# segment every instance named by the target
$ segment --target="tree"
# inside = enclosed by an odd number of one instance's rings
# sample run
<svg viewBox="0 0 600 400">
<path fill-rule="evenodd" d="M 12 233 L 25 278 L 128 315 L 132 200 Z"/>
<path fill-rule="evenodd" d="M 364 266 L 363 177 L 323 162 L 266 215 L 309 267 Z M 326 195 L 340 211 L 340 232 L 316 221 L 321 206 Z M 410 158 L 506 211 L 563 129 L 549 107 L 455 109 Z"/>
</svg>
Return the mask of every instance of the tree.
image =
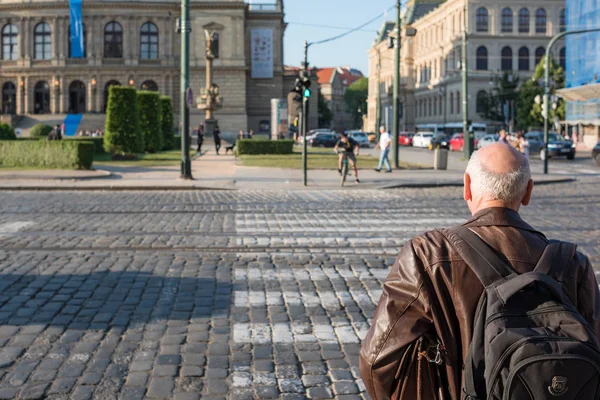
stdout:
<svg viewBox="0 0 600 400">
<path fill-rule="evenodd" d="M 173 122 L 173 118 L 172 99 L 167 96 L 160 96 L 161 114 L 161 121 L 163 137 L 163 150 L 169 150 L 173 148 L 174 132 Z"/>
<path fill-rule="evenodd" d="M 16 140 L 17 138 L 13 128 L 9 125 L 4 123 L 0 123 L 0 140 Z"/>
<path fill-rule="evenodd" d="M 104 147 L 107 152 L 125 154 L 134 154 L 143 151 L 143 143 L 139 128 L 139 113 L 137 99 L 136 89 L 127 87 L 111 86 L 109 89 L 109 94 L 105 127 L 104 142 Z"/>
<path fill-rule="evenodd" d="M 344 97 L 344 102 L 346 107 L 346 111 L 352 115 L 352 128 L 360 128 L 362 125 L 362 120 L 363 116 L 367 111 L 368 83 L 368 78 L 363 77 L 351 84 L 346 90 Z"/>
<path fill-rule="evenodd" d="M 487 120 L 499 122 L 505 122 L 513 119 L 514 113 L 513 109 L 518 99 L 518 90 L 519 78 L 505 71 L 503 75 L 495 80 L 495 85 L 485 97 L 476 101 L 482 101 L 480 115 Z"/>
<path fill-rule="evenodd" d="M 318 124 L 320 128 L 325 128 L 329 127 L 331 122 L 333 118 L 333 115 L 323 95 L 319 90 L 318 99 Z"/>
<path fill-rule="evenodd" d="M 520 130 L 528 130 L 528 129 L 541 126 L 543 123 L 540 112 L 536 117 L 535 112 L 532 116 L 532 110 L 535 103 L 535 96 L 543 96 L 543 89 L 537 81 L 529 79 L 521 86 L 519 94 L 519 100 L 517 110 L 517 119 L 516 128 Z"/>
<path fill-rule="evenodd" d="M 154 153 L 161 150 L 163 145 L 163 135 L 161 121 L 161 114 L 160 97 L 159 93 L 151 91 L 138 91 L 137 96 L 137 100 L 139 112 L 139 121 L 140 131 L 143 139 L 144 147 L 144 151 L 150 153 Z"/>
<path fill-rule="evenodd" d="M 48 136 L 48 135 L 52 130 L 53 129 L 51 126 L 41 123 L 35 125 L 30 129 L 29 134 L 30 137 L 40 138 L 44 138 Z"/>
</svg>

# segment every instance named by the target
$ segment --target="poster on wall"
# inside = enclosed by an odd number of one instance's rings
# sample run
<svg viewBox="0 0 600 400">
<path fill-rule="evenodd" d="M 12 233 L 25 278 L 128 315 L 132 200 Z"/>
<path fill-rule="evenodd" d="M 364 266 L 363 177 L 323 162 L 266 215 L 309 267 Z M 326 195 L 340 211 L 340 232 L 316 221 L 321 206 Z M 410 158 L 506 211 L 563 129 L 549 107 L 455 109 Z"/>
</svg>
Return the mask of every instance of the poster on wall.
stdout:
<svg viewBox="0 0 600 400">
<path fill-rule="evenodd" d="M 268 79 L 273 78 L 273 29 L 253 29 L 251 32 L 251 50 L 252 66 L 251 77 L 254 79 Z"/>
<path fill-rule="evenodd" d="M 71 58 L 84 58 L 84 35 L 82 19 L 82 0 L 70 0 L 70 30 Z"/>
</svg>

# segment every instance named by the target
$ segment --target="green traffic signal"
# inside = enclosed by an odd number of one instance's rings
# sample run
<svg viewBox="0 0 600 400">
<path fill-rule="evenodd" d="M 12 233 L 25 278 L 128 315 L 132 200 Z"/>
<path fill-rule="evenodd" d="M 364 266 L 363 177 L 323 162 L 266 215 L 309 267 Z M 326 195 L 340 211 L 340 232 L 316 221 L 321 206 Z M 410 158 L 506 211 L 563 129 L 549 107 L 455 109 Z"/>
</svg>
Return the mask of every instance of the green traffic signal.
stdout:
<svg viewBox="0 0 600 400">
<path fill-rule="evenodd" d="M 307 88 L 305 89 L 304 90 L 303 96 L 306 98 L 310 98 L 311 94 L 311 90 Z"/>
</svg>

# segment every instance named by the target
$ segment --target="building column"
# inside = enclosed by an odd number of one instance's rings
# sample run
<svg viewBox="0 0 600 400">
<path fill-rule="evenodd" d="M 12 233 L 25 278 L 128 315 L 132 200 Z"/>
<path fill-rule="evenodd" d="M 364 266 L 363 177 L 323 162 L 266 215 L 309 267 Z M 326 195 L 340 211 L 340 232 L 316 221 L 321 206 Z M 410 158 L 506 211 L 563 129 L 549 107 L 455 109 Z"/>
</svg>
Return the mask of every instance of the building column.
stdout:
<svg viewBox="0 0 600 400">
<path fill-rule="evenodd" d="M 32 36 L 30 31 L 31 27 L 30 18 L 23 18 L 23 23 L 24 27 L 23 34 L 23 58 L 30 61 L 32 52 L 33 44 Z"/>
<path fill-rule="evenodd" d="M 19 60 L 22 60 L 25 56 L 25 18 L 21 18 L 19 21 L 18 29 L 19 29 L 18 35 L 19 47 Z"/>
<path fill-rule="evenodd" d="M 17 90 L 16 99 L 16 112 L 19 116 L 25 113 L 25 102 L 24 104 L 25 99 L 23 87 L 20 84 L 23 77 L 18 75 L 16 85 Z"/>
<path fill-rule="evenodd" d="M 58 58 L 58 43 L 60 36 L 59 21 L 57 17 L 52 17 L 49 22 L 51 33 L 51 56 L 53 62 Z"/>
<path fill-rule="evenodd" d="M 24 98 L 23 102 L 24 106 L 24 113 L 27 114 L 31 114 L 32 112 L 33 94 L 29 87 L 29 79 L 28 77 L 24 77 L 24 83 L 23 88 Z"/>
<path fill-rule="evenodd" d="M 86 83 L 86 112 L 93 112 L 94 110 L 94 88 L 91 82 Z"/>
</svg>

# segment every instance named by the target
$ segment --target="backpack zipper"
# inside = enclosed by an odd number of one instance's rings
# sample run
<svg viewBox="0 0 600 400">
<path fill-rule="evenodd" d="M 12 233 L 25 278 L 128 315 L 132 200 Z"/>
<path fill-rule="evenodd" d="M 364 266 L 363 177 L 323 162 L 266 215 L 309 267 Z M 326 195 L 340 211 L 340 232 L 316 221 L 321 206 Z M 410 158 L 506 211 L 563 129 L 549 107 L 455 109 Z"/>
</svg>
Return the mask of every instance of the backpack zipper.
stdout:
<svg viewBox="0 0 600 400">
<path fill-rule="evenodd" d="M 524 317 L 542 314 L 549 312 L 561 312 L 576 313 L 578 312 L 564 305 L 556 305 L 547 307 L 537 310 L 524 313 L 518 313 L 500 312 L 493 314 L 486 319 L 485 328 L 491 323 L 498 319 L 505 317 Z"/>
</svg>

